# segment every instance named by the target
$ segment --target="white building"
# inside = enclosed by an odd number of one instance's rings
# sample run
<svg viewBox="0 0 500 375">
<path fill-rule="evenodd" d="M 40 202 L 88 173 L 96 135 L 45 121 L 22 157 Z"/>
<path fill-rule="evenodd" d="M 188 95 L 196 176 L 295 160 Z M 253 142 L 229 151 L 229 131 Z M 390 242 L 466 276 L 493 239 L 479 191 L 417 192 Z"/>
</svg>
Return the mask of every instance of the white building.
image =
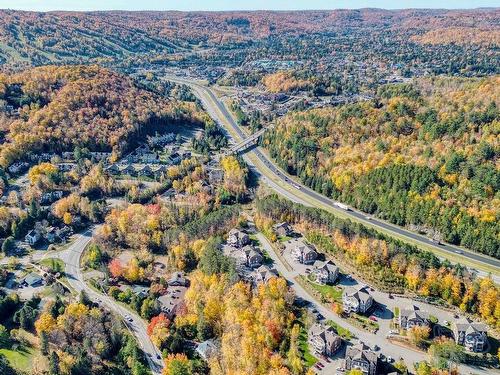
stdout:
<svg viewBox="0 0 500 375">
<path fill-rule="evenodd" d="M 467 318 L 463 318 L 455 323 L 454 328 L 454 336 L 457 344 L 464 346 L 468 351 L 475 352 L 484 352 L 488 347 L 487 328 L 486 324 L 473 322 Z"/>
<path fill-rule="evenodd" d="M 343 294 L 342 299 L 344 311 L 347 313 L 352 313 L 350 312 L 365 314 L 372 306 L 374 301 L 372 296 L 368 292 L 366 287 L 359 288 L 349 287 L 345 287 Z"/>
<path fill-rule="evenodd" d="M 335 331 L 332 327 L 323 325 L 318 323 L 314 323 L 308 332 L 308 342 L 315 352 L 321 355 L 331 356 L 335 354 L 340 347 L 342 343 L 341 338 L 337 335 Z"/>
<path fill-rule="evenodd" d="M 312 264 L 317 258 L 317 254 L 315 250 L 301 240 L 290 240 L 287 247 L 291 248 L 290 253 L 293 260 L 300 263 L 305 264 Z"/>
<path fill-rule="evenodd" d="M 339 275 L 339 269 L 331 260 L 325 261 L 320 261 L 316 260 L 314 263 L 312 273 L 315 277 L 318 284 L 333 284 L 337 279 Z"/>
</svg>

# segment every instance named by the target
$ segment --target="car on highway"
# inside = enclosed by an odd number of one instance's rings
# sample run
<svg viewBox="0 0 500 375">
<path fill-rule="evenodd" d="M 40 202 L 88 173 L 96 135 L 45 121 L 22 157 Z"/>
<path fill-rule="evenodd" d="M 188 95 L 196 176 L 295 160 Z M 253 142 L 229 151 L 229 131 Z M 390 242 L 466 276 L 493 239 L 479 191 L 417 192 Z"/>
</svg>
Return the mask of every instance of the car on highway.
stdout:
<svg viewBox="0 0 500 375">
<path fill-rule="evenodd" d="M 300 190 L 301 188 L 301 186 L 294 184 L 296 185 L 292 185 L 297 189 Z"/>
<path fill-rule="evenodd" d="M 455 250 L 454 252 L 458 254 L 463 254 L 463 251 L 461 250 Z"/>
<path fill-rule="evenodd" d="M 365 219 L 367 220 L 371 220 L 373 219 L 369 216 L 365 216 Z"/>
</svg>

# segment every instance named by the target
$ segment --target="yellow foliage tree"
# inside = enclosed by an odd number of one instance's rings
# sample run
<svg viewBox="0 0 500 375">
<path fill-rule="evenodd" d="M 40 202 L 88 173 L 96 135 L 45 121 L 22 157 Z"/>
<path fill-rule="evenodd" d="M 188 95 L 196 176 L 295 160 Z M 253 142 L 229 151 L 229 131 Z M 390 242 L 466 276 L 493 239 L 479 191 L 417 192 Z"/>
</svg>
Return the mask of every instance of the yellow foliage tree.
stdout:
<svg viewBox="0 0 500 375">
<path fill-rule="evenodd" d="M 43 331 L 47 333 L 53 330 L 56 326 L 56 320 L 54 319 L 50 313 L 44 312 L 44 314 L 43 312 L 35 323 L 35 328 L 39 336 Z"/>
</svg>

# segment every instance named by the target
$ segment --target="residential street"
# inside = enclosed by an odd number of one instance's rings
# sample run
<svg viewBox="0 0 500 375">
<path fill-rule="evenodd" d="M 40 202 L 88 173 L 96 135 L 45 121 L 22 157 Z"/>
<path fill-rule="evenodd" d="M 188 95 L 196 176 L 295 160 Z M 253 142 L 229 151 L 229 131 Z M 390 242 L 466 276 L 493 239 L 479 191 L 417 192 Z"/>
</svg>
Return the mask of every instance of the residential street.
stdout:
<svg viewBox="0 0 500 375">
<path fill-rule="evenodd" d="M 256 235 L 262 247 L 274 261 L 274 266 L 281 276 L 286 279 L 298 297 L 311 302 L 312 306 L 318 310 L 327 320 L 331 320 L 343 327 L 349 329 L 359 340 L 372 347 L 376 344 L 381 348 L 380 351 L 386 356 L 390 356 L 396 360 L 403 358 L 407 365 L 411 368 L 414 363 L 423 360 L 428 360 L 427 354 L 401 346 L 393 344 L 386 339 L 390 320 L 389 316 L 385 315 L 383 319 L 378 319 L 381 329 L 375 334 L 370 333 L 354 326 L 334 313 L 314 299 L 303 287 L 293 280 L 300 274 L 296 271 L 289 271 L 275 252 L 273 247 L 264 235 L 259 232 Z M 387 294 L 375 291 L 371 293 L 374 297 L 375 301 L 386 304 L 389 309 L 393 306 L 397 305 L 402 307 L 407 306 L 414 301 L 402 298 L 389 299 Z M 485 369 L 462 365 L 459 369 L 461 374 L 477 374 L 486 375 L 494 373 L 500 373 L 499 370 Z M 441 319 L 450 316 L 448 312 L 438 309 L 433 306 L 427 304 L 414 302 L 418 306 Z"/>
<path fill-rule="evenodd" d="M 65 263 L 65 270 L 70 286 L 77 292 L 84 290 L 92 301 L 104 305 L 110 310 L 120 315 L 128 328 L 135 335 L 139 345 L 147 356 L 148 362 L 154 374 L 160 374 L 163 367 L 163 362 L 160 351 L 154 345 L 147 334 L 147 326 L 143 319 L 138 315 L 122 306 L 110 297 L 102 293 L 98 293 L 84 282 L 83 275 L 80 268 L 80 259 L 85 248 L 92 238 L 92 230 L 90 229 L 80 235 L 69 248 L 58 255 Z M 132 321 L 128 320 L 126 317 L 132 318 Z"/>
</svg>

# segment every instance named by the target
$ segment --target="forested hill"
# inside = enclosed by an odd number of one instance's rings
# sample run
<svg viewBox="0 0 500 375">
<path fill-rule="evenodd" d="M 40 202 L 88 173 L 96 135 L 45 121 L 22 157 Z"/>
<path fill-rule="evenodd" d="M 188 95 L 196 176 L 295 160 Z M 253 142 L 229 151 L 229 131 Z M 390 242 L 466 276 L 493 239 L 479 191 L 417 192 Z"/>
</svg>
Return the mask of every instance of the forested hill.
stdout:
<svg viewBox="0 0 500 375">
<path fill-rule="evenodd" d="M 390 36 L 401 43 L 460 45 L 474 44 L 494 46 L 500 44 L 500 29 L 498 25 L 499 9 L 451 10 L 411 9 L 403 10 L 359 9 L 348 10 L 285 12 L 260 11 L 256 12 L 107 12 L 50 12 L 46 13 L 0 10 L 0 64 L 11 64 L 42 65 L 54 63 L 80 63 L 88 61 L 98 62 L 104 59 L 123 59 L 140 53 L 145 56 L 169 53 L 200 46 L 216 46 L 230 42 L 254 42 L 260 39 L 319 33 L 343 35 L 361 32 L 365 41 L 375 29 L 384 37 Z M 470 55 L 469 64 L 478 64 Z"/>
<path fill-rule="evenodd" d="M 500 77 L 481 79 L 430 78 L 417 80 L 414 84 L 381 86 L 375 100 L 331 108 L 294 113 L 283 118 L 273 130 L 267 133 L 264 143 L 281 166 L 315 189 L 367 212 L 396 223 L 495 257 L 500 259 L 500 119 L 499 115 Z"/>
<path fill-rule="evenodd" d="M 133 54 L 150 52 L 167 53 L 176 51 L 177 47 L 170 42 L 169 38 L 159 35 L 156 30 L 148 30 L 137 22 L 128 19 L 117 14 L 108 17 L 107 13 L 102 12 L 92 13 L 58 12 L 43 13 L 0 10 L 0 63 L 12 63 L 28 65 L 42 65 L 54 63 L 81 63 L 91 61 L 97 62 L 110 58 L 125 58 Z"/>
<path fill-rule="evenodd" d="M 0 147 L 0 165 L 6 167 L 16 161 L 28 157 L 31 152 L 59 152 L 72 149 L 76 146 L 86 147 L 93 151 L 114 151 L 118 153 L 124 150 L 139 132 L 147 133 L 166 128 L 172 121 L 198 121 L 200 115 L 194 103 L 181 102 L 138 87 L 131 78 L 97 66 L 45 66 L 10 75 L 0 75 L 0 131 L 4 140 Z"/>
</svg>

